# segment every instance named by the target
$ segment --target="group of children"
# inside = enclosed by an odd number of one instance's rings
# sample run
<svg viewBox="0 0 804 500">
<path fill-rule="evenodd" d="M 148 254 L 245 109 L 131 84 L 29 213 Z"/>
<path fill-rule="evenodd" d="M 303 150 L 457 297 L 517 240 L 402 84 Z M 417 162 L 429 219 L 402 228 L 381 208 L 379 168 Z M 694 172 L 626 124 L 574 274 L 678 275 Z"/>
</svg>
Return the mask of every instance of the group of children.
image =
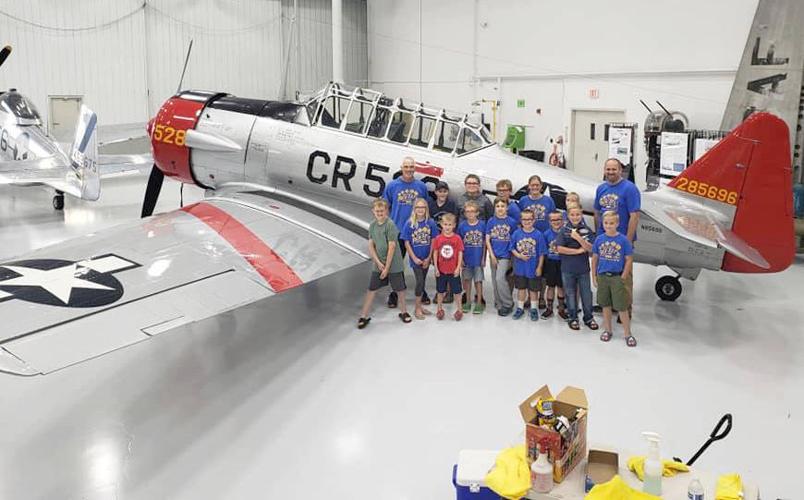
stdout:
<svg viewBox="0 0 804 500">
<path fill-rule="evenodd" d="M 567 193 L 565 213 L 557 211 L 553 200 L 542 193 L 542 180 L 535 174 L 528 181 L 528 194 L 517 201 L 512 198 L 512 183 L 503 179 L 496 184 L 498 196 L 493 203 L 493 215 L 485 219 L 480 217 L 482 207 L 471 199 L 463 203 L 461 215 L 449 197 L 449 188 L 443 181 L 437 185 L 434 200 L 415 198 L 409 219 L 399 230 L 388 216 L 388 202 L 383 199 L 374 200 L 373 207 L 374 218 L 369 233 L 369 249 L 374 265 L 358 328 L 364 328 L 370 321 L 369 312 L 377 289 L 389 284 L 398 295 L 399 318 L 408 324 L 412 319 L 406 308 L 404 294 L 403 252 L 407 253 L 415 280 L 415 318 L 422 319 L 432 313 L 424 307 L 429 303 L 425 290 L 425 282 L 430 266 L 434 268 L 436 280 L 436 317 L 440 320 L 446 316 L 444 305 L 452 296 L 455 306 L 452 316 L 457 322 L 467 313 L 482 314 L 485 308 L 483 293 L 484 273 L 487 261 L 490 265 L 495 305 L 498 315 L 520 320 L 527 310 L 530 321 L 540 320 L 538 304 L 543 304 L 542 319 L 553 316 L 553 302 L 557 299 L 557 314 L 568 323 L 570 329 L 579 331 L 578 306 L 582 304 L 582 321 L 591 331 L 599 328 L 592 314 L 592 281 L 598 289 L 597 299 L 604 312 L 604 330 L 599 339 L 609 341 L 612 335 L 612 308 L 618 310 L 628 346 L 636 346 L 636 340 L 631 333 L 628 311 L 631 298 L 624 284 L 631 272 L 633 248 L 629 240 L 617 232 L 618 216 L 614 211 L 603 214 L 603 233 L 598 236 L 585 223 L 579 197 L 576 193 Z M 479 183 L 479 178 L 470 173 L 466 180 Z"/>
</svg>

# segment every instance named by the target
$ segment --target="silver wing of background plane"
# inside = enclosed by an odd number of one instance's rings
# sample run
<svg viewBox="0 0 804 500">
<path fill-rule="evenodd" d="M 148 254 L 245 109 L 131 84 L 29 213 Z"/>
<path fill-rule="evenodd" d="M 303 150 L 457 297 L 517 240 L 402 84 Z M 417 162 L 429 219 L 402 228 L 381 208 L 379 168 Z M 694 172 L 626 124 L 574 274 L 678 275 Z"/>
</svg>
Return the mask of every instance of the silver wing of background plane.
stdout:
<svg viewBox="0 0 804 500">
<path fill-rule="evenodd" d="M 365 224 L 337 217 L 336 212 L 306 207 L 302 200 L 284 198 L 257 190 L 248 192 L 230 192 L 175 211 L 49 247 L 0 265 L 0 313 L 4 319 L 0 339 L 0 371 L 21 375 L 45 374 L 154 337 L 181 325 L 189 323 L 301 286 L 327 275 L 365 262 Z"/>
</svg>

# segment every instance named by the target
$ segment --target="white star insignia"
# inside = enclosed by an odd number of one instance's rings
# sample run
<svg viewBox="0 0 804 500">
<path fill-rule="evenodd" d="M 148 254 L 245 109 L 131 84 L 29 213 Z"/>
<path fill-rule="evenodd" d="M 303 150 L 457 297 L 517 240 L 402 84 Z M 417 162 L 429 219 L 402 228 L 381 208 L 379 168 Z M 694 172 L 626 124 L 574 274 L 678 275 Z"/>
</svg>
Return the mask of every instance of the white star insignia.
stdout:
<svg viewBox="0 0 804 500">
<path fill-rule="evenodd" d="M 1 266 L 20 275 L 18 277 L 0 281 L 0 286 L 38 287 L 45 290 L 67 306 L 74 288 L 86 289 L 113 290 L 113 288 L 87 280 L 81 277 L 90 271 L 86 267 L 79 270 L 77 262 L 64 266 L 48 270 L 42 270 L 28 267 L 9 265 Z"/>
</svg>

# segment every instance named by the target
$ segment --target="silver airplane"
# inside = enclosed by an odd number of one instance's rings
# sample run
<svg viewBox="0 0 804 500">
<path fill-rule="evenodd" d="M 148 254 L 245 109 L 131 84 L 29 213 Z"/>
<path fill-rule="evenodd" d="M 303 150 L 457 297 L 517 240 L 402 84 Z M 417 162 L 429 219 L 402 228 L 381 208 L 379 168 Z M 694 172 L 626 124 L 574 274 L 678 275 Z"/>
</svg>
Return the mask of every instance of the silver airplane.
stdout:
<svg viewBox="0 0 804 500">
<path fill-rule="evenodd" d="M 238 98 L 224 93 L 186 91 L 169 98 L 148 125 L 154 162 L 143 202 L 142 220 L 34 252 L 0 265 L 0 307 L 5 321 L 0 340 L 0 371 L 21 375 L 46 374 L 153 337 L 171 329 L 297 288 L 315 290 L 313 281 L 367 262 L 365 244 L 371 200 L 381 194 L 405 156 L 414 156 L 421 179 L 431 185 L 441 179 L 459 186 L 468 172 L 478 174 L 486 187 L 505 177 L 524 190 L 529 176 L 539 173 L 548 193 L 562 209 L 566 192 L 579 192 L 584 207 L 592 207 L 597 182 L 509 153 L 490 140 L 483 127 L 464 116 L 388 98 L 378 92 L 332 84 L 300 103 Z M 644 194 L 634 256 L 638 262 L 668 266 L 678 274 L 660 279 L 655 289 L 661 298 L 671 300 L 680 294 L 679 276 L 695 279 L 702 269 L 749 273 L 782 271 L 794 258 L 789 139 L 785 124 L 773 115 L 759 113 L 752 116 L 664 188 Z M 206 188 L 208 196 L 198 203 L 151 217 L 165 176 Z"/>
<path fill-rule="evenodd" d="M 77 121 L 73 143 L 67 151 L 43 128 L 40 114 L 32 103 L 15 89 L 0 93 L 0 184 L 7 184 L 27 186 L 48 186 L 54 189 L 53 206 L 55 210 L 63 210 L 65 193 L 80 199 L 95 201 L 100 197 L 100 180 L 102 176 L 131 172 L 152 162 L 149 155 L 98 155 L 97 115 L 86 106 L 82 106 Z M 11 46 L 0 49 L 0 67 L 11 53 Z M 110 142 L 119 142 L 115 137 Z"/>
</svg>

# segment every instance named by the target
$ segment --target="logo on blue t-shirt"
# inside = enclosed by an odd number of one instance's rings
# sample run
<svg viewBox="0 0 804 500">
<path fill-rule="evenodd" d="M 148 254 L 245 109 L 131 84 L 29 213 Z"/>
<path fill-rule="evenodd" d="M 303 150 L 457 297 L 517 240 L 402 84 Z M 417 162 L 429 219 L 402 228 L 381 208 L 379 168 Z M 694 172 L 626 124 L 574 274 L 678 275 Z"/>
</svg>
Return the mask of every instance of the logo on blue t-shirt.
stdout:
<svg viewBox="0 0 804 500">
<path fill-rule="evenodd" d="M 607 210 L 618 211 L 618 205 L 619 195 L 616 193 L 607 193 L 599 198 L 598 202 L 603 211 L 609 211 Z"/>
<path fill-rule="evenodd" d="M 556 240 L 554 237 L 549 243 L 548 247 L 548 251 L 550 255 L 550 258 L 558 258 L 559 256 L 557 249 Z"/>
<path fill-rule="evenodd" d="M 623 247 L 616 241 L 611 240 L 600 243 L 598 248 L 599 258 L 605 260 L 613 262 L 620 262 L 624 259 L 623 252 Z"/>
<path fill-rule="evenodd" d="M 397 192 L 396 201 L 401 204 L 412 205 L 416 198 L 420 196 L 417 190 L 409 188 L 403 189 Z"/>
<path fill-rule="evenodd" d="M 413 229 L 410 240 L 412 245 L 430 245 L 432 236 L 430 227 L 426 225 Z"/>
<path fill-rule="evenodd" d="M 492 240 L 506 241 L 510 241 L 511 237 L 511 226 L 507 222 L 503 222 L 503 223 L 492 225 L 488 232 L 488 233 Z"/>
<path fill-rule="evenodd" d="M 532 257 L 537 255 L 538 241 L 534 238 L 529 237 L 525 237 L 516 243 L 516 248 L 517 252 L 528 258 Z"/>
<path fill-rule="evenodd" d="M 475 230 L 469 230 L 464 233 L 463 240 L 464 246 L 477 247 L 482 247 L 483 243 L 483 232 L 479 229 Z"/>
</svg>

